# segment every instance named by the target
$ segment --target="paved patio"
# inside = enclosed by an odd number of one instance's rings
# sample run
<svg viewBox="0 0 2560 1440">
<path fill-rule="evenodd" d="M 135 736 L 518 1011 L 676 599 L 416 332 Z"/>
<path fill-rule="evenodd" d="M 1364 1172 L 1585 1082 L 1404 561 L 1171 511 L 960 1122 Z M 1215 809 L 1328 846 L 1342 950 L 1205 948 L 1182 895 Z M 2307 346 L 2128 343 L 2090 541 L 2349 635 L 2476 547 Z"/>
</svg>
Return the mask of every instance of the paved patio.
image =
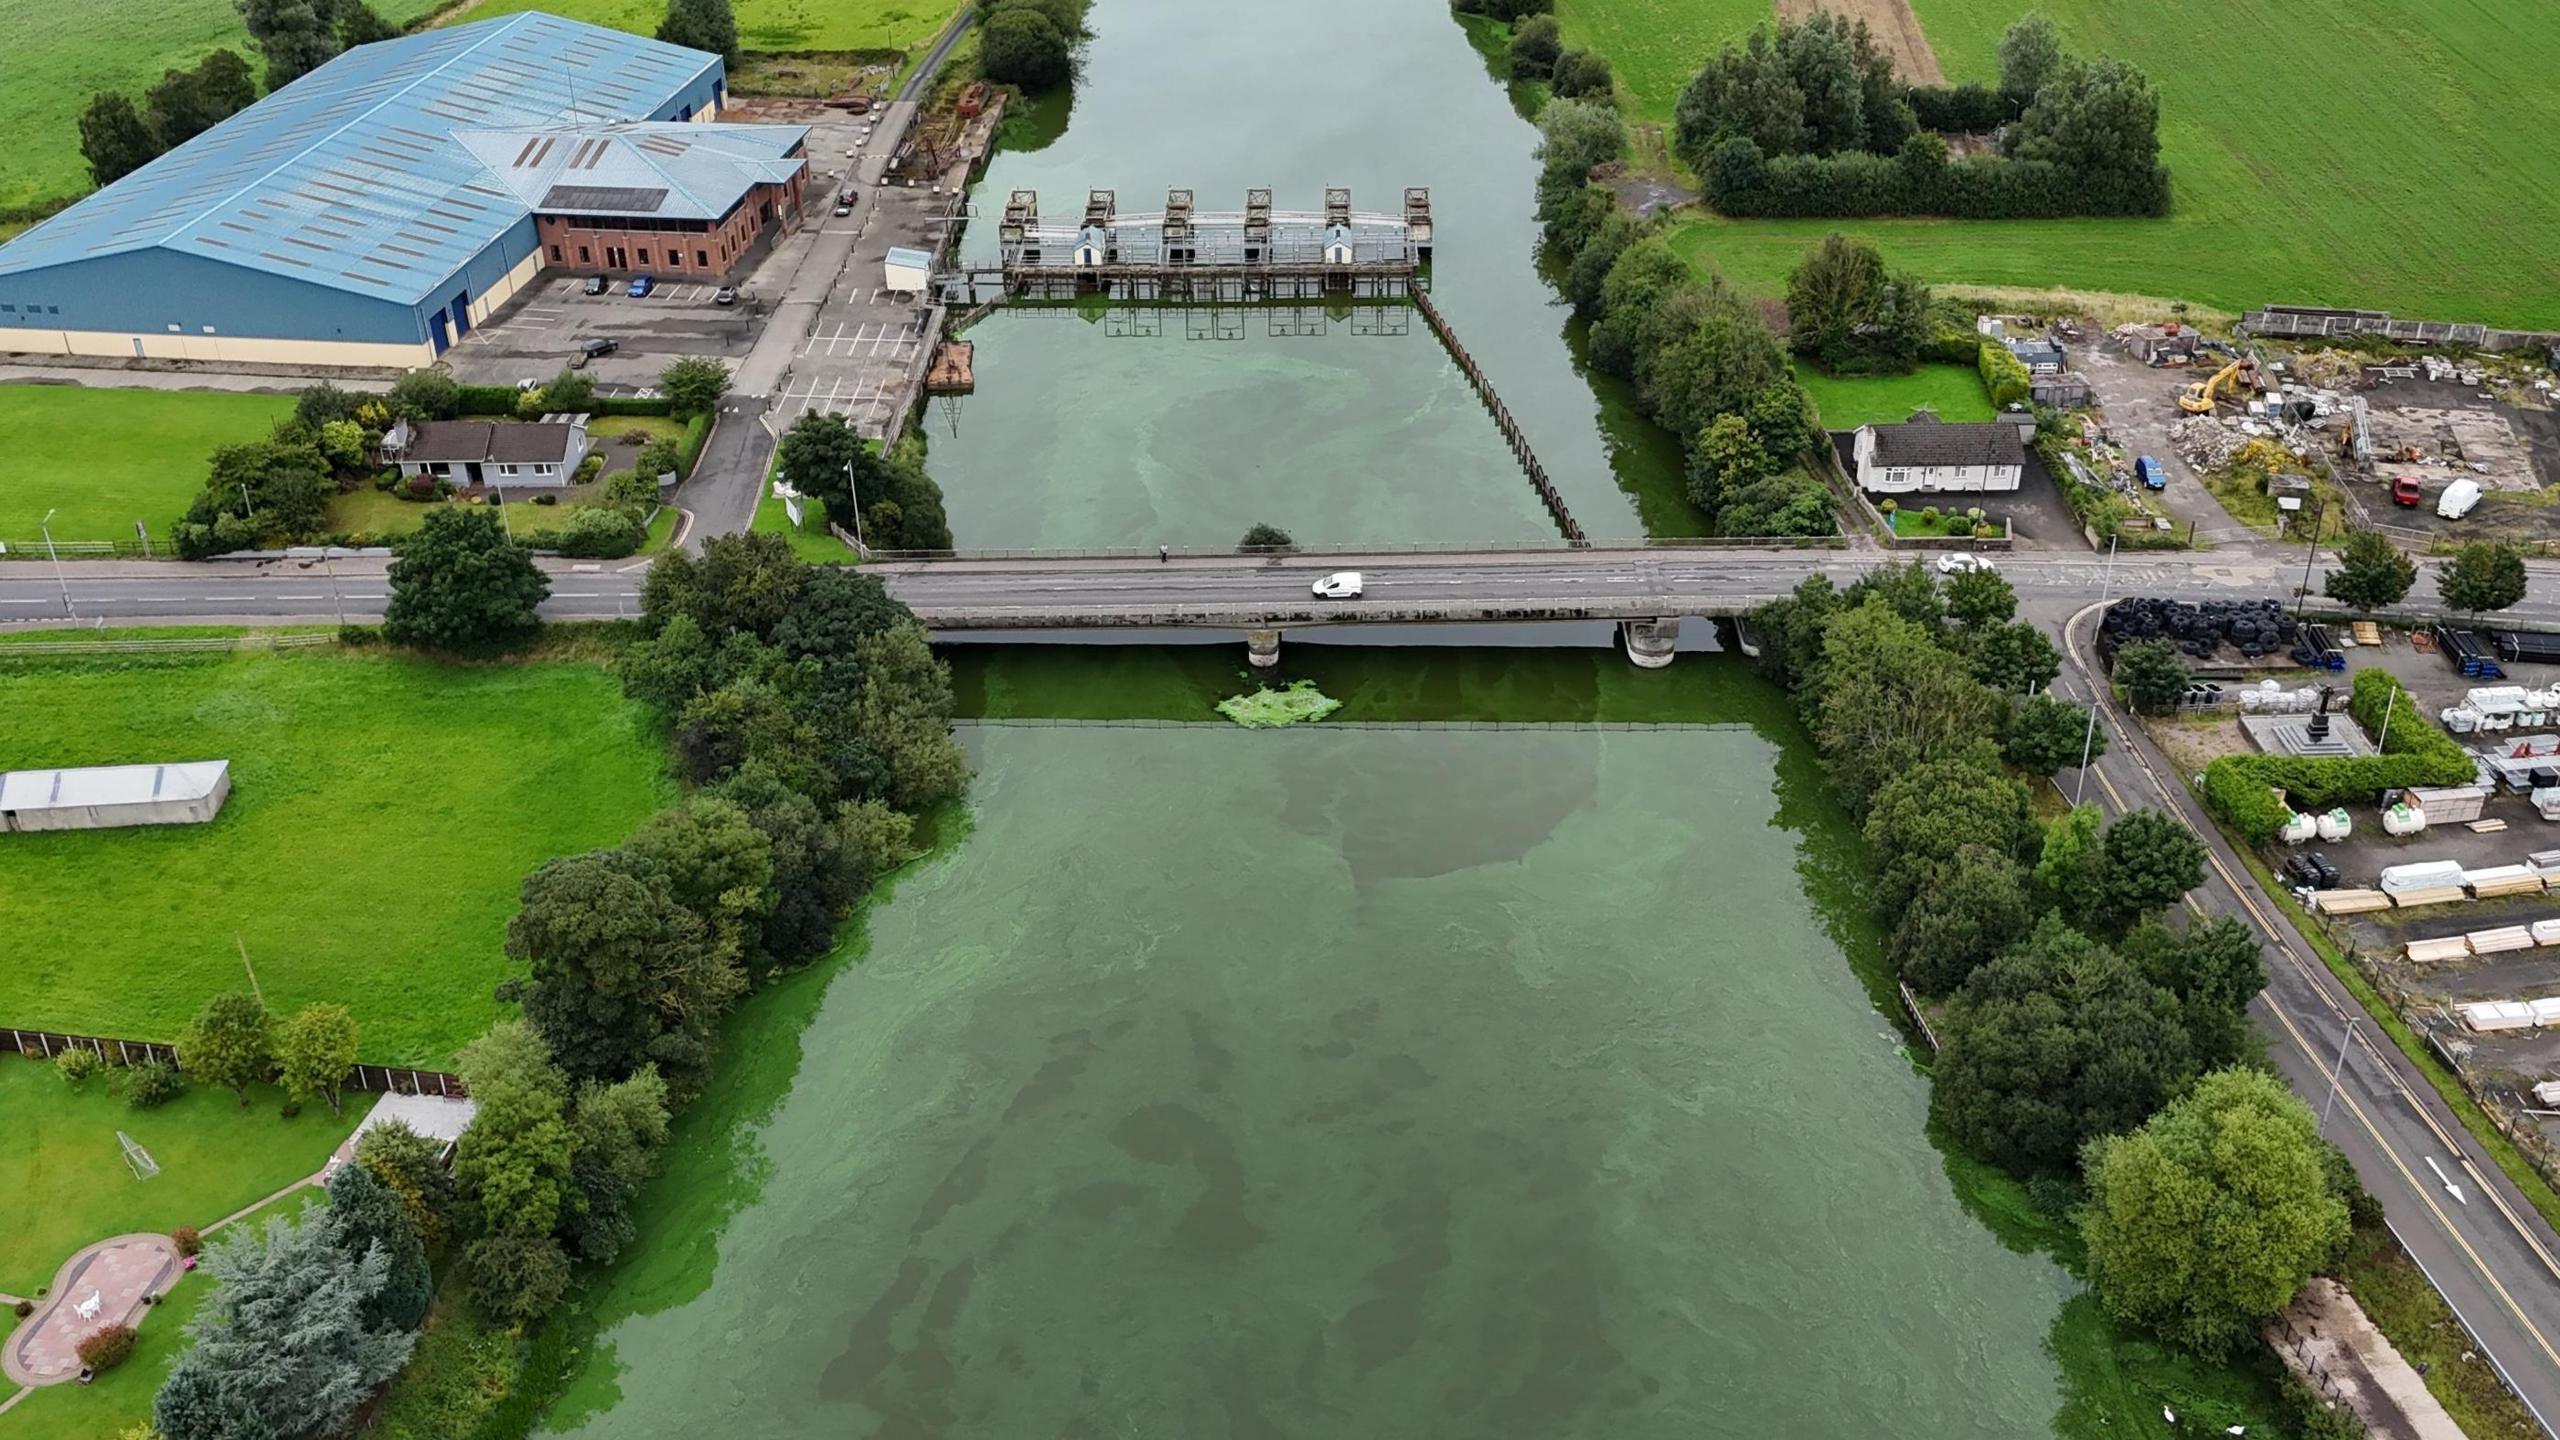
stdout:
<svg viewBox="0 0 2560 1440">
<path fill-rule="evenodd" d="M 10 1380 L 32 1387 L 75 1379 L 80 1369 L 76 1346 L 89 1335 L 116 1323 L 138 1327 L 146 1310 L 145 1297 L 165 1291 L 181 1273 L 180 1257 L 169 1237 L 157 1234 L 129 1234 L 98 1242 L 73 1255 L 55 1278 L 46 1305 L 21 1325 L 0 1352 L 0 1368 Z M 93 1296 L 97 1302 L 93 1313 L 84 1317 L 81 1312 Z"/>
</svg>

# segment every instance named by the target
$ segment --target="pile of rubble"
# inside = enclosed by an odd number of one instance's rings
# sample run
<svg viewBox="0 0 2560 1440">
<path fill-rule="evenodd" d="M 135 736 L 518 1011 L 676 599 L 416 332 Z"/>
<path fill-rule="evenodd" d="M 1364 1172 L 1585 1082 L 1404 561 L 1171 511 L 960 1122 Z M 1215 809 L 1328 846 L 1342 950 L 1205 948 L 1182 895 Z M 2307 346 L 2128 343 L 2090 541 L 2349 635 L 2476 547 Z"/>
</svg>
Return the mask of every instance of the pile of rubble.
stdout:
<svg viewBox="0 0 2560 1440">
<path fill-rule="evenodd" d="M 2191 416 L 2176 421 L 2169 428 L 2170 437 L 2187 463 L 2200 472 L 2219 471 L 2227 467 L 2250 436 L 2243 434 L 2238 422 L 2225 421 L 2211 416 Z"/>
</svg>

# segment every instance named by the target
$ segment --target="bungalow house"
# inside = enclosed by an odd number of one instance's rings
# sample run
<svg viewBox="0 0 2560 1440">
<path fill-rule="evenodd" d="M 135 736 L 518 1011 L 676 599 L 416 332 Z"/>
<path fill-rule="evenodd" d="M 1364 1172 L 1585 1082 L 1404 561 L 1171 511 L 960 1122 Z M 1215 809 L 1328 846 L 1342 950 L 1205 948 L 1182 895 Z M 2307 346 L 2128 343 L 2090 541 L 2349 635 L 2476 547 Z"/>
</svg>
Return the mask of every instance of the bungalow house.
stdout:
<svg viewBox="0 0 2560 1440">
<path fill-rule="evenodd" d="M 2004 342 L 2011 354 L 2023 364 L 2031 376 L 2058 374 L 2066 369 L 2066 353 L 2059 343 L 2049 340 L 2009 340 Z"/>
<path fill-rule="evenodd" d="M 2023 431 L 2032 433 L 2032 420 L 2005 420 L 1983 423 L 1945 423 L 1925 411 L 1900 424 L 1860 426 L 1853 434 L 1852 452 L 1856 481 L 1863 491 L 1891 495 L 1919 492 L 1983 493 L 2015 491 L 2020 488 L 2024 457 Z"/>
<path fill-rule="evenodd" d="M 565 487 L 571 483 L 589 448 L 585 414 L 546 415 L 540 422 L 462 421 L 397 422 L 382 442 L 383 463 L 396 466 L 403 478 L 425 475 L 463 486 Z"/>
</svg>

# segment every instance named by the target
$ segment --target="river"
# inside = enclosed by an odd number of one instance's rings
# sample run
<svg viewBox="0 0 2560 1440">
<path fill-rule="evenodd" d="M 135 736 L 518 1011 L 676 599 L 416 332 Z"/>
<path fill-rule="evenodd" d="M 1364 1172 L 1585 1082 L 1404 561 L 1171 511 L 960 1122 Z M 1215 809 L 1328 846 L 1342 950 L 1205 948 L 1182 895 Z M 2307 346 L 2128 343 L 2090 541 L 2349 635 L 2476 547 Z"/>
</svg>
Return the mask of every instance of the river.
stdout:
<svg viewBox="0 0 2560 1440">
<path fill-rule="evenodd" d="M 2072 1282 L 2046 1259 L 2010 1252 L 1963 1212 L 1923 1131 L 1926 1091 L 1805 889 L 1809 846 L 1838 846 L 1836 816 L 1807 836 L 1782 817 L 1772 775 L 1790 757 L 1757 728 L 1733 723 L 1654 732 L 974 728 L 973 831 L 871 913 L 869 958 L 826 985 L 787 1095 L 753 1130 L 750 1193 L 717 1236 L 643 1239 L 703 1252 L 692 1298 L 623 1320 L 565 1417 L 574 1436 L 1306 1436 L 1917 1437 L 2044 1434 L 2062 1398 L 2044 1338 Z"/>
<path fill-rule="evenodd" d="M 1658 533 L 1684 531 L 1676 448 L 1631 413 L 1616 385 L 1581 374 L 1566 337 L 1569 311 L 1537 270 L 1535 135 L 1439 0 L 1305 0 L 1269 5 L 1203 4 L 1196 0 L 1097 0 L 1070 111 L 1054 140 L 998 154 L 976 192 L 979 215 L 990 218 L 1013 189 L 1036 189 L 1047 213 L 1080 213 L 1088 189 L 1113 189 L 1124 211 L 1160 210 L 1167 187 L 1193 188 L 1203 210 L 1240 210 L 1247 187 L 1271 186 L 1281 209 L 1319 209 L 1326 186 L 1349 186 L 1359 209 L 1394 211 L 1407 185 L 1431 188 L 1437 239 L 1431 291 L 1459 336 L 1491 377 L 1586 532 L 1603 540 L 1644 535 L 1638 496 Z M 1347 317 L 1311 335 L 1253 308 L 1163 310 L 1154 337 L 1104 325 L 1098 313 L 998 314 L 975 326 L 977 394 L 927 412 L 932 472 L 945 491 L 956 538 L 964 548 L 1233 543 L 1249 524 L 1269 520 L 1300 538 L 1380 542 L 1553 540 L 1556 532 L 1456 367 L 1416 320 L 1404 335 L 1361 334 Z M 992 261 L 996 226 L 982 217 L 963 242 L 970 261 Z"/>
</svg>

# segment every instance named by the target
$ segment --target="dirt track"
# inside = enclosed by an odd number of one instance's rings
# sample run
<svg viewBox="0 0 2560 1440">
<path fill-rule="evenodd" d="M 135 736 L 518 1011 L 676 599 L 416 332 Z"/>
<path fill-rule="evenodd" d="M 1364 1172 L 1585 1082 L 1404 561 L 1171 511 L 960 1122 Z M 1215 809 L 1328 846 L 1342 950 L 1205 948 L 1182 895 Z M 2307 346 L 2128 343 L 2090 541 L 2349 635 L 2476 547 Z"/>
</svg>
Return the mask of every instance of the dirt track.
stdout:
<svg viewBox="0 0 2560 1440">
<path fill-rule="evenodd" d="M 1865 19 L 1878 44 L 1893 58 L 1897 73 L 1905 84 L 1939 85 L 1945 82 L 1932 48 L 1908 0 L 1776 0 L 1775 8 L 1780 17 L 1798 22 L 1824 10 L 1852 20 Z"/>
</svg>

